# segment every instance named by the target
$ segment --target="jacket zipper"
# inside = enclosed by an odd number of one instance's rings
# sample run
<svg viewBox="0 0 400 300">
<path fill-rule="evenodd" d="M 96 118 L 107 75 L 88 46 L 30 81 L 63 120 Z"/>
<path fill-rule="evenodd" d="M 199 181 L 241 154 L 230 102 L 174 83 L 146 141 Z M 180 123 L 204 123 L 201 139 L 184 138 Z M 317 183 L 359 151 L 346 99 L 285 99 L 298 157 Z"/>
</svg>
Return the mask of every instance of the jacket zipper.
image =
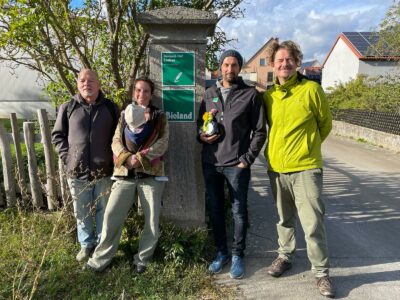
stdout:
<svg viewBox="0 0 400 300">
<path fill-rule="evenodd" d="M 92 175 L 92 171 L 91 166 L 92 168 L 91 157 L 91 150 L 92 136 L 91 132 L 92 126 L 92 109 L 93 105 L 91 104 L 89 104 L 89 138 L 88 155 L 88 161 L 89 175 L 89 179 Z"/>
</svg>

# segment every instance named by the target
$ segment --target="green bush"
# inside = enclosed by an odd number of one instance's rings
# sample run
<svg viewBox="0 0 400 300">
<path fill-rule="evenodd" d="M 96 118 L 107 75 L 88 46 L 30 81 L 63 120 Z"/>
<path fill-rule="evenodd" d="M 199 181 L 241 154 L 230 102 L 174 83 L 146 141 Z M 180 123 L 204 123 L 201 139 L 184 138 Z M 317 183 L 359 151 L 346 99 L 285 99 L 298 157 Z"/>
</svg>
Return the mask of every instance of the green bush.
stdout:
<svg viewBox="0 0 400 300">
<path fill-rule="evenodd" d="M 400 76 L 389 76 L 369 77 L 361 75 L 355 79 L 344 84 L 340 84 L 333 89 L 329 89 L 327 96 L 329 102 L 332 110 L 343 109 L 352 109 L 369 110 L 385 112 L 396 112 L 400 113 L 400 102 L 399 98 L 400 92 Z"/>
</svg>

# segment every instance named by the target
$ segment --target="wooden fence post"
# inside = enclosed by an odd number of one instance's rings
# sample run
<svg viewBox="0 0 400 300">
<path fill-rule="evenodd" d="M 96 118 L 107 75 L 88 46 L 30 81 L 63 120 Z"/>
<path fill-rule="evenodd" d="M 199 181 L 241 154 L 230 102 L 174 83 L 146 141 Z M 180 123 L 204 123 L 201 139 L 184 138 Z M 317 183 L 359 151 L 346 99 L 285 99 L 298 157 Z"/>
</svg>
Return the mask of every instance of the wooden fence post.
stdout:
<svg viewBox="0 0 400 300">
<path fill-rule="evenodd" d="M 63 163 L 61 159 L 59 159 L 58 165 L 59 169 L 60 183 L 61 194 L 63 206 L 66 208 L 64 209 L 71 210 L 72 212 L 71 202 L 72 204 L 71 199 L 67 182 L 66 175 Z"/>
<path fill-rule="evenodd" d="M 16 207 L 16 194 L 14 178 L 12 170 L 13 170 L 12 163 L 12 158 L 10 148 L 10 143 L 4 127 L 1 123 L 0 126 L 0 150 L 2 157 L 3 176 L 5 193 L 7 205 L 9 207 Z"/>
<path fill-rule="evenodd" d="M 56 180 L 55 159 L 51 141 L 51 132 L 46 110 L 44 109 L 37 109 L 38 119 L 40 126 L 42 141 L 44 147 L 44 151 L 46 168 L 46 172 L 47 182 L 46 186 L 47 190 L 47 197 L 48 209 L 51 210 L 55 209 L 57 206 L 57 193 Z"/>
<path fill-rule="evenodd" d="M 31 186 L 31 191 L 32 199 L 34 207 L 39 208 L 43 207 L 43 198 L 40 180 L 38 172 L 36 154 L 34 146 L 34 122 L 24 122 L 23 125 L 24 137 L 27 150 L 29 175 Z"/>
<path fill-rule="evenodd" d="M 12 113 L 11 112 L 10 117 L 14 147 L 15 151 L 17 168 L 17 182 L 20 189 L 20 191 L 22 195 L 26 194 L 27 189 L 26 184 L 26 179 L 23 161 L 22 156 L 21 146 L 20 139 L 20 134 L 18 126 L 16 113 Z"/>
<path fill-rule="evenodd" d="M 5 205 L 5 201 L 4 200 L 2 190 L 0 186 L 0 207 L 6 206 Z"/>
</svg>

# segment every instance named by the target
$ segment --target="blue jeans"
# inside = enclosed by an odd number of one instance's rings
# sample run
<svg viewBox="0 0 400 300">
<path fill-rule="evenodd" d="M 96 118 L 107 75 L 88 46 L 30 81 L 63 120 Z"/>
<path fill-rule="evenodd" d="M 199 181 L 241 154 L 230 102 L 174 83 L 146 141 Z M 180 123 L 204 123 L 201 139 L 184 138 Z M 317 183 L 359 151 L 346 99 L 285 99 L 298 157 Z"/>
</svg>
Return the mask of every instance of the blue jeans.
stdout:
<svg viewBox="0 0 400 300">
<path fill-rule="evenodd" d="M 68 183 L 73 201 L 74 213 L 77 220 L 77 232 L 78 240 L 82 248 L 94 248 L 100 240 L 104 213 L 111 189 L 112 183 L 110 177 L 105 177 L 91 181 L 69 178 Z"/>
<path fill-rule="evenodd" d="M 250 168 L 240 168 L 236 166 L 224 167 L 219 167 L 209 164 L 203 163 L 203 172 L 209 204 L 209 214 L 213 230 L 214 240 L 217 251 L 228 254 L 226 231 L 225 200 L 224 191 L 224 182 L 226 181 L 228 186 L 232 208 L 232 212 L 234 223 L 234 232 L 232 248 L 232 254 L 243 257 L 246 244 L 247 225 L 248 221 L 247 196 L 251 173 Z"/>
</svg>

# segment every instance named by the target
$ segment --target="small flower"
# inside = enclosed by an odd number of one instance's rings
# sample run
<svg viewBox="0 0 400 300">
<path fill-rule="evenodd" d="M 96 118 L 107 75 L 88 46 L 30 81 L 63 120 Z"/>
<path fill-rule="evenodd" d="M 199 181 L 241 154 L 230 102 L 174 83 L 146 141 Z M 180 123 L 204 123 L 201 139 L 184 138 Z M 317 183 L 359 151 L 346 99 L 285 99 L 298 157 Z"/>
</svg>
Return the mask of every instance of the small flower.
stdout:
<svg viewBox="0 0 400 300">
<path fill-rule="evenodd" d="M 218 112 L 218 110 L 214 108 L 212 108 L 209 112 L 205 112 L 202 117 L 203 121 L 202 132 L 207 132 L 208 127 L 211 123 L 215 117 L 215 116 Z"/>
<path fill-rule="evenodd" d="M 210 112 L 209 114 L 209 112 L 205 112 L 202 117 L 203 121 L 208 121 L 209 119 Z"/>
</svg>

